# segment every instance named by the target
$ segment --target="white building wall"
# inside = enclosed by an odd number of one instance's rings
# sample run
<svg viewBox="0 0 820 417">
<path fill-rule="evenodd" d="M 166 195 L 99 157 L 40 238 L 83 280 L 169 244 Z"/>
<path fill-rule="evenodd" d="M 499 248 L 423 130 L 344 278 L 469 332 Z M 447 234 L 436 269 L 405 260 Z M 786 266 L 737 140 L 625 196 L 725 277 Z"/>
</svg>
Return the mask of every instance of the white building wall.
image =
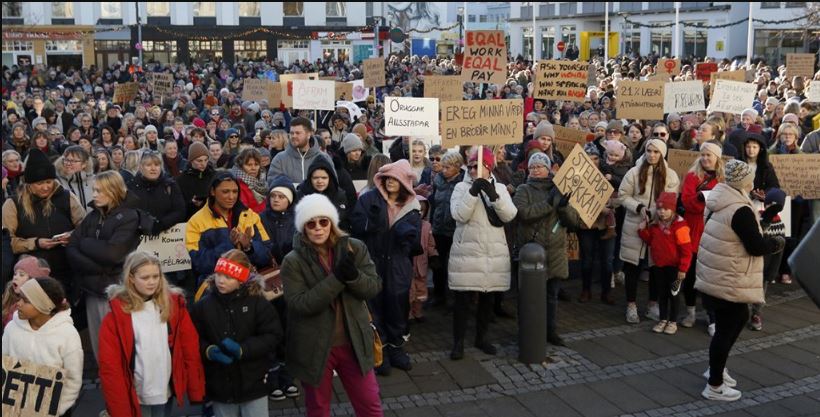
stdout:
<svg viewBox="0 0 820 417">
<path fill-rule="evenodd" d="M 326 6 L 325 2 L 305 2 L 304 5 L 303 14 L 306 26 L 324 26 L 326 23 Z"/>
<path fill-rule="evenodd" d="M 264 26 L 279 26 L 283 25 L 283 2 L 262 2 L 260 7 L 261 23 Z"/>
<path fill-rule="evenodd" d="M 347 26 L 360 27 L 366 25 L 366 2 L 347 2 Z M 376 12 L 374 4 L 374 15 Z"/>
</svg>

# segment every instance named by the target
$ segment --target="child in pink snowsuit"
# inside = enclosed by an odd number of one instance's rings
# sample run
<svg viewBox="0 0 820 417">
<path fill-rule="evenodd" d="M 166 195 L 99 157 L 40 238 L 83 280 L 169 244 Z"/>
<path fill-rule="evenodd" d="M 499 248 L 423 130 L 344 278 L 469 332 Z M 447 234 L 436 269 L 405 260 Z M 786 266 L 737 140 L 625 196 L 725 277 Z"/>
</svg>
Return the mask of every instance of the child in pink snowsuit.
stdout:
<svg viewBox="0 0 820 417">
<path fill-rule="evenodd" d="M 423 249 L 424 253 L 413 258 L 413 264 L 414 275 L 410 290 L 410 320 L 414 319 L 418 322 L 424 322 L 423 311 L 423 304 L 428 298 L 427 280 L 428 266 L 428 261 L 430 257 L 437 257 L 438 253 L 435 246 L 435 241 L 433 237 L 431 224 L 427 219 L 429 204 L 426 198 L 417 194 L 416 197 L 421 206 L 421 219 L 422 217 L 420 243 Z"/>
</svg>

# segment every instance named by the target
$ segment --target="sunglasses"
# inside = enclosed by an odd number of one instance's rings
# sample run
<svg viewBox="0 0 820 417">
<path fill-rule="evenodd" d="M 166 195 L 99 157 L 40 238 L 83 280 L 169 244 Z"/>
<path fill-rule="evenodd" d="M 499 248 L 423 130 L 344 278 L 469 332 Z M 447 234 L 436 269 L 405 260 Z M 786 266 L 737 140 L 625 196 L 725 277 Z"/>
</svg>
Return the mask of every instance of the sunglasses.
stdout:
<svg viewBox="0 0 820 417">
<path fill-rule="evenodd" d="M 331 221 L 327 218 L 321 218 L 317 220 L 311 220 L 306 223 L 306 227 L 311 230 L 317 229 L 317 225 L 318 223 L 318 227 L 325 228 L 329 226 L 330 222 Z"/>
<path fill-rule="evenodd" d="M 439 162 L 443 159 L 440 157 L 430 157 L 429 159 L 434 162 Z"/>
<path fill-rule="evenodd" d="M 230 135 L 229 138 L 237 138 L 240 136 L 236 135 Z"/>
<path fill-rule="evenodd" d="M 665 132 L 653 132 L 653 134 L 654 136 L 665 137 L 667 136 L 667 133 Z"/>
<path fill-rule="evenodd" d="M 607 130 L 606 133 L 608 134 L 613 133 L 617 133 L 619 134 L 623 132 L 616 130 Z"/>
</svg>

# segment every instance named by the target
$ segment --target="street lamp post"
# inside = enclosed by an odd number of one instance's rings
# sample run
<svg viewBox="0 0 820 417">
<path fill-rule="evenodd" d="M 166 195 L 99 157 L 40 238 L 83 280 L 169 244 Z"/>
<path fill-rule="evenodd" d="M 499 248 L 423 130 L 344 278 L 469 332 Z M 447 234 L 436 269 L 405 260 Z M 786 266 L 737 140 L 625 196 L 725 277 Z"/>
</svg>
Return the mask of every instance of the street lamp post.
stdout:
<svg viewBox="0 0 820 417">
<path fill-rule="evenodd" d="M 136 12 L 136 20 L 138 31 L 138 45 L 139 43 L 138 54 L 139 58 L 138 66 L 142 68 L 143 56 L 142 39 L 141 24 L 139 4 L 139 0 L 135 2 Z"/>
</svg>

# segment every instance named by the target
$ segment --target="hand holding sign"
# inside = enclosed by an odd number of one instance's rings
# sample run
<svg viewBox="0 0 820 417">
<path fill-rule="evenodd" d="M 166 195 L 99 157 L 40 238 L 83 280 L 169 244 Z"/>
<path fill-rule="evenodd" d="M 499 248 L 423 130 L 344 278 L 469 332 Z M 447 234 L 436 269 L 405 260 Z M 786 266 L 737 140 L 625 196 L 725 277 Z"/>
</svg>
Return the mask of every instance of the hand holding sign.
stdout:
<svg viewBox="0 0 820 417">
<path fill-rule="evenodd" d="M 554 183 L 562 194 L 571 195 L 568 199 L 570 206 L 577 210 L 583 222 L 589 227 L 593 225 L 614 190 L 613 186 L 605 179 L 598 168 L 586 154 L 581 146 L 576 144 L 574 148 L 554 178 Z"/>
</svg>

